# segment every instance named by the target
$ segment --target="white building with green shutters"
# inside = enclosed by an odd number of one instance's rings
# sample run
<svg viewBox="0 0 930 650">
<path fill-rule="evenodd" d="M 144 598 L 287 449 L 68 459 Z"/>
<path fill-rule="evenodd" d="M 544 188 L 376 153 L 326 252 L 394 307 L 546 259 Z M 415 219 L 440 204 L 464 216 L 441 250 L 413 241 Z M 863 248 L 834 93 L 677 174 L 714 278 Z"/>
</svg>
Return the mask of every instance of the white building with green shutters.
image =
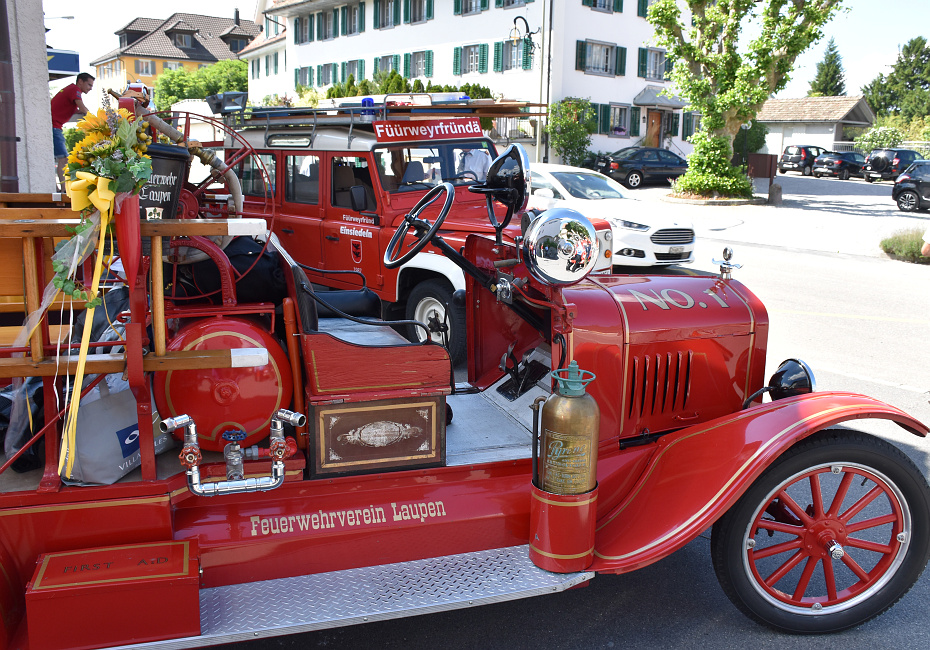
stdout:
<svg viewBox="0 0 930 650">
<path fill-rule="evenodd" d="M 393 68 L 406 77 L 440 85 L 480 84 L 509 99 L 548 103 L 570 96 L 589 98 L 596 106 L 598 129 L 591 146 L 594 151 L 613 151 L 631 145 L 660 146 L 685 155 L 692 147 L 685 140 L 699 124 L 680 99 L 662 93 L 670 88 L 664 51 L 653 44 L 653 29 L 644 17 L 651 0 L 363 0 L 347 3 L 343 0 L 259 0 L 255 23 L 272 25 L 264 40 L 258 39 L 240 56 L 249 62 L 250 101 L 257 103 L 272 94 L 293 96 L 297 83 L 325 92 L 330 85 L 345 81 L 351 73 L 357 82 Z M 537 122 L 505 123 L 493 134 L 502 140 L 521 141 L 532 153 Z"/>
</svg>

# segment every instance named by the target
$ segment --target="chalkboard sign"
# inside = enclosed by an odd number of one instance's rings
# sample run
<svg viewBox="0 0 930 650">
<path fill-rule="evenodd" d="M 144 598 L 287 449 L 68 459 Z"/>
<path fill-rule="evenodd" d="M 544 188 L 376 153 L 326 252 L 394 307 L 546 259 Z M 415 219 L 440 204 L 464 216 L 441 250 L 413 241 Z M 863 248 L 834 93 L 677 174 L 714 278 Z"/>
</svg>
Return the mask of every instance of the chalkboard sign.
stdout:
<svg viewBox="0 0 930 650">
<path fill-rule="evenodd" d="M 181 190 L 187 178 L 190 154 L 185 147 L 157 144 L 152 144 L 146 149 L 152 160 L 152 176 L 142 188 L 139 197 L 141 219 L 146 220 L 173 219 L 178 218 L 177 209 Z"/>
</svg>

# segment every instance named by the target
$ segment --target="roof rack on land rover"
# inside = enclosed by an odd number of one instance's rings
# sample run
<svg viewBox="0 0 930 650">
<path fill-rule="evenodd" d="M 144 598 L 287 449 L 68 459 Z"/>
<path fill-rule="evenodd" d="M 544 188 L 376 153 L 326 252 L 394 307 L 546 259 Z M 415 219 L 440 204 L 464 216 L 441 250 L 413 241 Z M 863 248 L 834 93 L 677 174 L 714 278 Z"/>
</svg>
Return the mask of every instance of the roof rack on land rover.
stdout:
<svg viewBox="0 0 930 650">
<path fill-rule="evenodd" d="M 472 99 L 460 93 L 396 93 L 392 94 L 327 100 L 316 107 L 253 107 L 243 112 L 228 113 L 225 117 L 234 128 L 245 129 L 249 128 L 326 126 L 361 126 L 377 120 L 397 120 L 428 119 L 432 117 L 466 116 L 489 117 L 533 117 L 546 115 L 546 105 L 542 104 L 512 100 Z"/>
</svg>

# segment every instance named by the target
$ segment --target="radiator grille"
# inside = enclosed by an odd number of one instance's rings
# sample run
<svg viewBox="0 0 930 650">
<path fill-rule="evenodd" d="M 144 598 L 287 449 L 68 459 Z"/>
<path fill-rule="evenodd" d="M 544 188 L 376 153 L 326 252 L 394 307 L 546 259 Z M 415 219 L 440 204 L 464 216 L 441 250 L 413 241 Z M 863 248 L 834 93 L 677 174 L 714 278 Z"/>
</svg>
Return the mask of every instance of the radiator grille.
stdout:
<svg viewBox="0 0 930 650">
<path fill-rule="evenodd" d="M 630 390 L 628 397 L 629 410 L 628 417 L 632 418 L 671 412 L 686 408 L 691 386 L 693 351 L 650 355 L 633 357 Z"/>
<path fill-rule="evenodd" d="M 691 229 L 683 229 L 664 229 L 657 231 L 651 235 L 650 240 L 654 243 L 660 245 L 670 245 L 689 244 L 694 242 L 694 231 Z"/>
</svg>

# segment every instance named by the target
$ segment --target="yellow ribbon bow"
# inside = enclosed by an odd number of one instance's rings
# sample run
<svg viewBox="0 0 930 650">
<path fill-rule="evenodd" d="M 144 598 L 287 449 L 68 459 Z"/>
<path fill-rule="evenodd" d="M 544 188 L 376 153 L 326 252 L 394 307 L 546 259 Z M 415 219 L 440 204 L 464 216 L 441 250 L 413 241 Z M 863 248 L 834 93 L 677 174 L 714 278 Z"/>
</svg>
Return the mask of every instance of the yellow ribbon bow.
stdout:
<svg viewBox="0 0 930 650">
<path fill-rule="evenodd" d="M 77 180 L 66 182 L 66 192 L 71 199 L 71 206 L 73 211 L 80 211 L 91 205 L 95 207 L 103 214 L 108 212 L 115 196 L 109 185 L 112 179 L 98 176 L 90 172 L 78 171 L 76 174 Z"/>
</svg>

